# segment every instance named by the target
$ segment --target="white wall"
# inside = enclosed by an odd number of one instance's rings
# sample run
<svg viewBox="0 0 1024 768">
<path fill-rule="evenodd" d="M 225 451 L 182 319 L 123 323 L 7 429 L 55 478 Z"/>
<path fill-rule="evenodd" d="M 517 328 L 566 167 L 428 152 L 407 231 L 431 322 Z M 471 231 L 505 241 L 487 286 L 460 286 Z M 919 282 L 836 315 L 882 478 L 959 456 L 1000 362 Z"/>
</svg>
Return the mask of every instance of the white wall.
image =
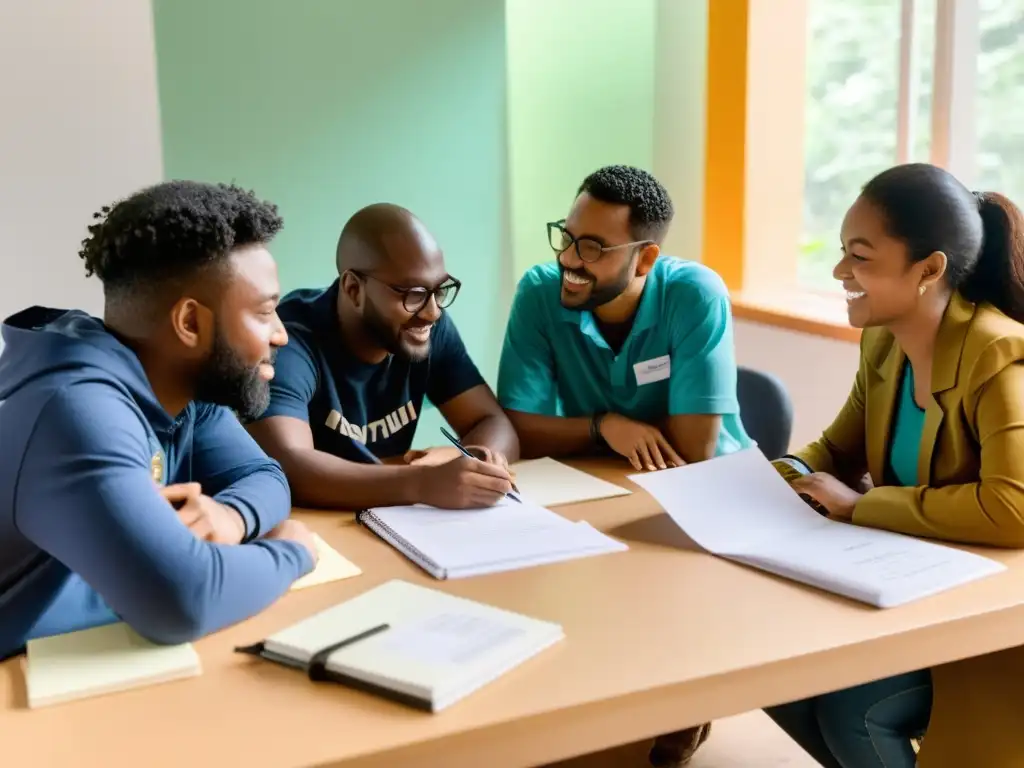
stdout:
<svg viewBox="0 0 1024 768">
<path fill-rule="evenodd" d="M 0 5 L 0 224 L 0 317 L 33 304 L 79 308 L 98 313 L 102 308 L 100 285 L 95 278 L 86 281 L 78 250 L 94 211 L 162 177 L 161 144 L 151 11 L 149 0 L 4 0 Z"/>
<path fill-rule="evenodd" d="M 794 427 L 791 446 L 794 450 L 819 437 L 822 430 L 829 425 L 845 401 L 853 383 L 858 364 L 858 344 L 800 333 L 740 320 L 735 323 L 736 354 L 739 364 L 767 371 L 779 377 L 787 387 L 794 403 Z"/>
</svg>

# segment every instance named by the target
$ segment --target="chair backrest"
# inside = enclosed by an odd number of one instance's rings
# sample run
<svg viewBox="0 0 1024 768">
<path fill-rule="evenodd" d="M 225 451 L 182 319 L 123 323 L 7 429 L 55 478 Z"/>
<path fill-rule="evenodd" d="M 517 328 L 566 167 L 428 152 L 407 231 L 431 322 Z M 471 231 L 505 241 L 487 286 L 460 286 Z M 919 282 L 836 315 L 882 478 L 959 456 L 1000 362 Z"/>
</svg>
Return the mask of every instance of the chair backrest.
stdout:
<svg viewBox="0 0 1024 768">
<path fill-rule="evenodd" d="M 788 450 L 792 432 L 793 414 L 792 402 L 787 389 L 780 379 L 769 373 L 740 366 L 738 370 L 737 391 L 741 419 L 748 434 L 768 459 L 773 460 L 785 455 Z"/>
</svg>

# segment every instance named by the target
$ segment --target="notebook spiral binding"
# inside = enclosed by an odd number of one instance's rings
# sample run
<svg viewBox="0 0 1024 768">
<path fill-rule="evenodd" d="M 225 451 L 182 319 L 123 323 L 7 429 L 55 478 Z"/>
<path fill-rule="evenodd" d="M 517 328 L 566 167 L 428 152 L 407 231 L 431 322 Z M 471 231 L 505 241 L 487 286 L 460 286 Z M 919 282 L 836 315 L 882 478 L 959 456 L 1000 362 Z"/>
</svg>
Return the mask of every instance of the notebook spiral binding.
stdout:
<svg viewBox="0 0 1024 768">
<path fill-rule="evenodd" d="M 447 579 L 447 570 L 440 567 L 435 563 L 420 550 L 410 544 L 396 533 L 393 529 L 375 516 L 372 510 L 363 510 L 357 514 L 357 521 L 365 526 L 412 560 L 421 568 L 437 579 Z"/>
</svg>

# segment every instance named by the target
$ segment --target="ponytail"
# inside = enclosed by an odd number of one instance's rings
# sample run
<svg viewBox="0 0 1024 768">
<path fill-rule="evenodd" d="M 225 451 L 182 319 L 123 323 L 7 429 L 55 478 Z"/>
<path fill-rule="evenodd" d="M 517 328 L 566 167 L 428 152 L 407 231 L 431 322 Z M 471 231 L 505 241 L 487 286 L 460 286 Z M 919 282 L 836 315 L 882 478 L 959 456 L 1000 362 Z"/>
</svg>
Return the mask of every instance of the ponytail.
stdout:
<svg viewBox="0 0 1024 768">
<path fill-rule="evenodd" d="M 973 268 L 959 287 L 961 294 L 972 303 L 988 302 L 1013 319 L 1024 324 L 1024 215 L 1018 207 L 1006 197 L 996 192 L 975 193 L 983 228 L 983 238 L 981 252 Z"/>
</svg>

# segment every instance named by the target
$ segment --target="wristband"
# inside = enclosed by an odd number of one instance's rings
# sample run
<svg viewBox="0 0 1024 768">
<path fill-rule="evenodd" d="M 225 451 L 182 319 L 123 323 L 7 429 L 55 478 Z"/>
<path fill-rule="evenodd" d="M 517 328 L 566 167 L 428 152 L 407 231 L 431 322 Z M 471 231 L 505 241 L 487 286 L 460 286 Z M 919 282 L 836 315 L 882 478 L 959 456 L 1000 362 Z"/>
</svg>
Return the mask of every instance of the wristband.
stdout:
<svg viewBox="0 0 1024 768">
<path fill-rule="evenodd" d="M 791 483 L 800 477 L 812 474 L 813 470 L 803 461 L 793 455 L 786 455 L 772 462 L 773 465 L 787 483 Z M 825 517 L 829 516 L 828 510 L 809 495 L 804 493 L 798 493 L 799 497 L 815 511 Z"/>
<path fill-rule="evenodd" d="M 606 415 L 606 413 L 602 412 L 591 415 L 590 424 L 590 436 L 591 440 L 594 444 L 601 445 L 605 443 L 600 431 L 600 426 L 603 419 Z"/>
<path fill-rule="evenodd" d="M 795 479 L 812 473 L 811 468 L 805 463 L 797 457 L 790 455 L 786 455 L 772 462 L 772 463 L 787 482 L 791 482 Z"/>
</svg>

